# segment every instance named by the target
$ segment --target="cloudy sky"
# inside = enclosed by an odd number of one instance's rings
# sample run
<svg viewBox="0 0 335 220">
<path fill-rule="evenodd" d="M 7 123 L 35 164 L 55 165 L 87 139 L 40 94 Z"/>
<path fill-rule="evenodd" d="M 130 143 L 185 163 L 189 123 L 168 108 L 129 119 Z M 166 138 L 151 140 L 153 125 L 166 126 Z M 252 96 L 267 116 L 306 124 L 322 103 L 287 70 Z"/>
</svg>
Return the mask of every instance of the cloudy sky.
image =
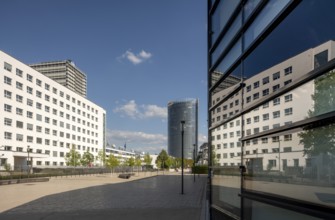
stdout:
<svg viewBox="0 0 335 220">
<path fill-rule="evenodd" d="M 167 105 L 169 101 L 187 98 L 199 98 L 199 145 L 206 140 L 207 131 L 206 56 L 206 1 L 202 0 L 63 0 L 13 0 L 2 2 L 0 17 L 1 21 L 0 50 L 27 64 L 47 61 L 71 59 L 81 70 L 87 74 L 88 84 L 88 99 L 104 108 L 107 112 L 108 143 L 123 147 L 127 142 L 127 148 L 155 153 L 167 148 Z"/>
</svg>

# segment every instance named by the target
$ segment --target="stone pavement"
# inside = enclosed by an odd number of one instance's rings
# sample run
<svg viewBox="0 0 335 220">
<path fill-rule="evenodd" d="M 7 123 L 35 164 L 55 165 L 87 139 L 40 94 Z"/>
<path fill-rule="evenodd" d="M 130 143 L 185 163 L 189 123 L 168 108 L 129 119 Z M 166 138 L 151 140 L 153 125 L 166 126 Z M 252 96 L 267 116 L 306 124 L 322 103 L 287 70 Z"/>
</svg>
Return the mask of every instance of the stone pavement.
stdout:
<svg viewBox="0 0 335 220">
<path fill-rule="evenodd" d="M 47 182 L 41 183 L 0 186 L 0 220 L 19 219 L 31 220 L 36 219 L 51 220 L 62 219 L 114 219 L 112 220 L 125 219 L 147 220 L 154 219 L 164 220 L 170 219 L 177 220 L 181 219 L 196 220 L 205 219 L 205 200 L 206 176 L 197 176 L 195 182 L 193 182 L 193 175 L 184 175 L 184 195 L 181 195 L 181 176 L 180 175 L 172 175 L 144 176 L 132 177 L 128 180 L 121 179 L 107 175 L 93 176 L 95 177 L 54 178 Z"/>
</svg>

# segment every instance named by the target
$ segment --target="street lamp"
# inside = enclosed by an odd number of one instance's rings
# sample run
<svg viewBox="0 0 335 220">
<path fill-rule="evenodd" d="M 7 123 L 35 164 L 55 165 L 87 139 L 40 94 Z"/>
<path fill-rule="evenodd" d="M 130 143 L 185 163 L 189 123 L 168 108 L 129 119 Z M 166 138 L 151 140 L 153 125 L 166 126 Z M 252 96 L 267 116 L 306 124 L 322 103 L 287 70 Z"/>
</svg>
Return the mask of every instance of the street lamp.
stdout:
<svg viewBox="0 0 335 220">
<path fill-rule="evenodd" d="M 27 148 L 27 152 L 28 156 L 27 160 L 28 172 L 28 179 L 30 175 L 30 168 L 29 163 L 30 159 L 29 155 L 30 151 L 30 147 L 28 144 Z"/>
<path fill-rule="evenodd" d="M 193 151 L 193 167 L 194 179 L 194 183 L 195 181 L 195 149 L 196 145 L 194 144 L 193 143 L 194 148 Z"/>
<path fill-rule="evenodd" d="M 181 143 L 182 147 L 181 151 L 182 167 L 182 172 L 181 187 L 181 194 L 184 194 L 184 127 L 185 121 L 183 121 L 185 120 L 181 121 Z"/>
</svg>

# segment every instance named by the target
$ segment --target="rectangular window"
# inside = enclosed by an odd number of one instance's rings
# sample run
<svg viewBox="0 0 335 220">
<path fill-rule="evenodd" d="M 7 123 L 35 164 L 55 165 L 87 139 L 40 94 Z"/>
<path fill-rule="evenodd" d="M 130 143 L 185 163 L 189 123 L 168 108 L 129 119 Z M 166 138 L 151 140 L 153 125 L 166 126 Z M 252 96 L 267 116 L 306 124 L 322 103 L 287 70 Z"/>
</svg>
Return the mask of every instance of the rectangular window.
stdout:
<svg viewBox="0 0 335 220">
<path fill-rule="evenodd" d="M 269 89 L 266 89 L 262 91 L 262 95 L 264 96 L 269 95 Z"/>
<path fill-rule="evenodd" d="M 273 105 L 275 106 L 280 104 L 280 97 L 278 97 L 273 100 Z"/>
<path fill-rule="evenodd" d="M 24 89 L 23 88 L 23 84 L 19 82 L 16 82 L 16 88 L 20 90 Z"/>
<path fill-rule="evenodd" d="M 4 62 L 4 69 L 10 72 L 12 71 L 12 65 L 6 62 Z"/>
<path fill-rule="evenodd" d="M 9 112 L 13 111 L 12 110 L 12 106 L 7 104 L 4 104 L 4 111 Z"/>
<path fill-rule="evenodd" d="M 263 81 L 263 85 L 270 83 L 269 82 L 269 76 L 268 76 L 264 78 L 263 77 L 262 83 Z"/>
<path fill-rule="evenodd" d="M 12 84 L 12 79 L 10 77 L 4 76 L 4 83 L 10 85 Z"/>
<path fill-rule="evenodd" d="M 41 86 L 42 85 L 42 81 L 38 79 L 36 79 L 36 85 Z"/>
<path fill-rule="evenodd" d="M 273 112 L 273 118 L 279 118 L 280 116 L 280 111 L 277 111 Z"/>
<path fill-rule="evenodd" d="M 38 114 L 36 114 L 36 120 L 41 121 L 42 121 L 42 115 Z"/>
<path fill-rule="evenodd" d="M 292 152 L 292 147 L 284 147 L 283 150 L 283 152 Z"/>
<path fill-rule="evenodd" d="M 285 101 L 285 102 L 289 102 L 292 101 L 292 94 L 290 94 L 285 96 L 284 95 Z"/>
<path fill-rule="evenodd" d="M 40 91 L 36 91 L 36 95 L 39 99 L 40 98 L 42 97 L 42 93 Z"/>
<path fill-rule="evenodd" d="M 40 133 L 41 131 L 42 133 L 42 127 L 40 126 L 36 126 L 36 131 Z"/>
<path fill-rule="evenodd" d="M 249 85 L 246 87 L 246 91 L 249 92 L 251 91 L 251 85 Z"/>
<path fill-rule="evenodd" d="M 33 81 L 33 77 L 29 74 L 27 74 L 26 77 L 27 81 L 32 82 Z"/>
<path fill-rule="evenodd" d="M 253 95 L 253 99 L 255 100 L 259 98 L 259 93 L 258 92 L 254 94 Z"/>
<path fill-rule="evenodd" d="M 45 84 L 45 89 L 49 91 L 50 89 L 50 85 L 46 83 Z"/>
<path fill-rule="evenodd" d="M 4 118 L 4 125 L 8 126 L 12 126 L 12 119 L 8 118 Z"/>
<path fill-rule="evenodd" d="M 263 121 L 265 121 L 269 120 L 269 114 L 267 113 L 268 114 L 263 114 Z"/>
<path fill-rule="evenodd" d="M 38 102 L 36 104 L 36 108 L 41 110 L 42 108 L 42 104 Z"/>
<path fill-rule="evenodd" d="M 273 87 L 273 92 L 277 91 L 278 89 L 279 91 L 280 85 L 278 84 L 274 86 Z"/>
<path fill-rule="evenodd" d="M 285 114 L 285 116 L 292 115 L 293 113 L 293 109 L 292 108 L 288 108 L 284 110 Z"/>
<path fill-rule="evenodd" d="M 4 93 L 4 97 L 10 99 L 11 99 L 12 95 L 12 92 L 5 90 Z"/>
<path fill-rule="evenodd" d="M 254 123 L 260 122 L 259 121 L 259 116 L 254 116 Z"/>
<path fill-rule="evenodd" d="M 12 138 L 12 133 L 8 132 L 4 132 L 4 138 L 8 140 L 11 140 Z"/>
<path fill-rule="evenodd" d="M 261 139 L 263 144 L 268 143 L 268 138 L 263 138 Z"/>
<path fill-rule="evenodd" d="M 33 94 L 33 88 L 32 88 L 28 86 L 27 87 L 27 93 L 29 94 Z"/>
<path fill-rule="evenodd" d="M 45 99 L 46 101 L 50 101 L 50 96 L 49 95 L 45 95 Z"/>
<path fill-rule="evenodd" d="M 254 82 L 253 87 L 255 89 L 259 87 L 259 81 L 255 81 L 257 82 Z"/>
<path fill-rule="evenodd" d="M 19 141 L 23 141 L 23 134 L 16 134 L 16 140 Z"/>
<path fill-rule="evenodd" d="M 33 124 L 27 123 L 27 130 L 33 131 Z"/>
<path fill-rule="evenodd" d="M 251 102 L 251 96 L 250 96 L 246 98 L 246 102 L 248 103 Z"/>
<path fill-rule="evenodd" d="M 23 73 L 23 71 L 17 68 L 16 71 L 16 75 L 20 77 L 22 77 Z"/>
<path fill-rule="evenodd" d="M 19 115 L 23 115 L 23 109 L 19 108 L 16 108 L 16 114 Z"/>
<path fill-rule="evenodd" d="M 277 72 L 273 74 L 273 80 L 276 80 L 280 78 L 280 72 Z"/>
<path fill-rule="evenodd" d="M 284 86 L 285 86 L 291 83 L 292 82 L 291 78 L 290 80 L 284 81 Z"/>
<path fill-rule="evenodd" d="M 29 111 L 27 111 L 27 117 L 29 118 L 33 118 L 33 113 Z"/>
<path fill-rule="evenodd" d="M 288 75 L 292 73 L 292 66 L 285 68 L 284 71 L 285 75 Z"/>
<path fill-rule="evenodd" d="M 29 99 L 27 99 L 27 105 L 33 107 L 33 100 Z"/>
<path fill-rule="evenodd" d="M 23 128 L 23 122 L 19 121 L 16 121 L 16 127 L 19 128 Z"/>
<path fill-rule="evenodd" d="M 292 134 L 286 134 L 288 135 L 284 135 L 284 141 L 291 141 L 292 139 Z"/>
</svg>

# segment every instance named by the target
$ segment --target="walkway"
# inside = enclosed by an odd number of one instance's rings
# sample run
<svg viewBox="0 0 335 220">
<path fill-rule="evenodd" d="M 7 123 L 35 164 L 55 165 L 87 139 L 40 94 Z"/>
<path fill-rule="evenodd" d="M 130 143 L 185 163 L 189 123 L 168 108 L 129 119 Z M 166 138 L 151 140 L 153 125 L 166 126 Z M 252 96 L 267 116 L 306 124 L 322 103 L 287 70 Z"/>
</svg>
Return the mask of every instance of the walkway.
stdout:
<svg viewBox="0 0 335 220">
<path fill-rule="evenodd" d="M 115 176 L 105 175 L 95 176 L 51 179 L 50 182 L 1 186 L 0 191 L 1 198 L 0 203 L 0 219 L 4 220 L 15 219 L 23 219 L 27 220 L 38 219 L 49 220 L 62 219 L 116 219 L 129 220 L 127 219 L 146 220 L 155 219 L 164 220 L 172 219 L 176 220 L 183 219 L 202 220 L 205 216 L 205 192 L 206 176 L 197 177 L 194 183 L 192 175 L 185 175 L 184 180 L 184 195 L 181 195 L 181 175 L 175 175 L 143 176 L 132 177 L 128 180 L 119 179 Z"/>
</svg>

